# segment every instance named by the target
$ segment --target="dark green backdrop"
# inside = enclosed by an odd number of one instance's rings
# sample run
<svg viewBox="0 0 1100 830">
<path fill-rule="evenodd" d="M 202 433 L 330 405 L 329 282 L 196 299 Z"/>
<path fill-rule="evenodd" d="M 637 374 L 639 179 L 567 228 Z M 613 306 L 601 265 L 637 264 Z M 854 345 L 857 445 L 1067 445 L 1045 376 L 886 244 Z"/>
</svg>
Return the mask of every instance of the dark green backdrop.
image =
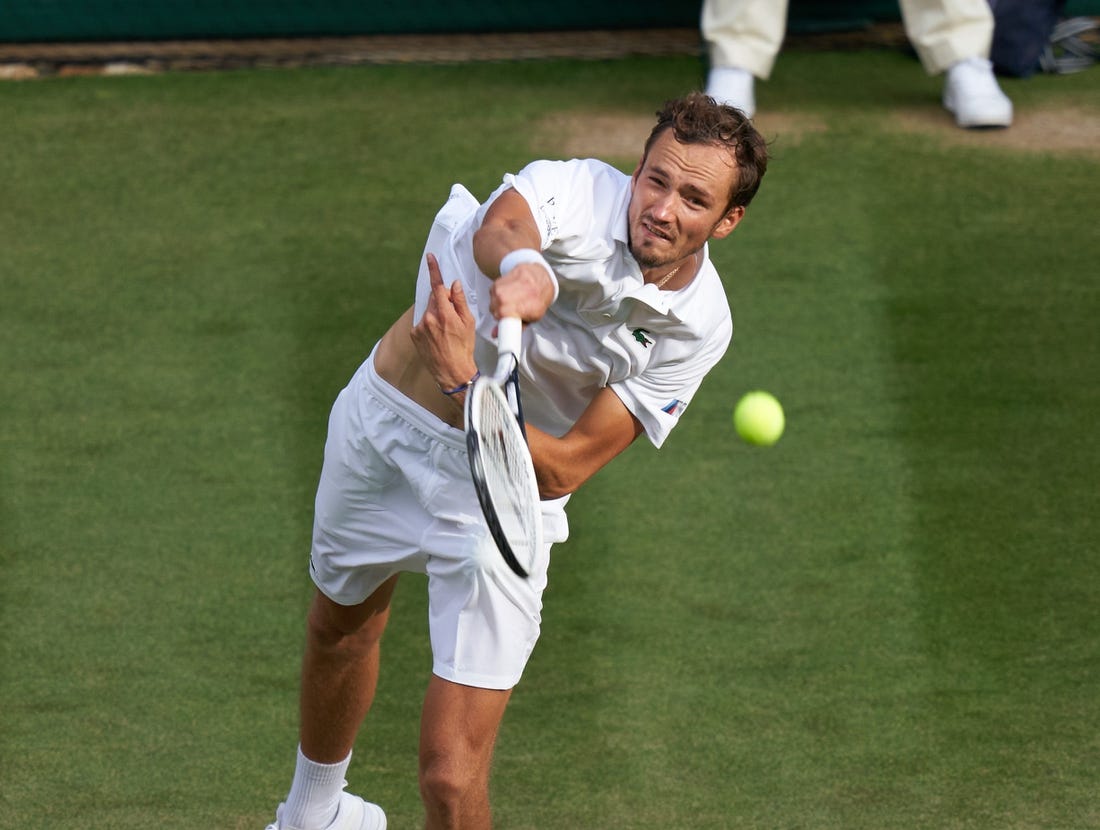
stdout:
<svg viewBox="0 0 1100 830">
<path fill-rule="evenodd" d="M 559 0 L 551 4 L 535 4 L 517 0 L 327 0 L 166 0 L 151 3 L 146 0 L 0 0 L 0 41 L 78 41 L 215 37 L 256 37 L 622 28 L 689 27 L 698 25 L 700 0 L 670 3 L 666 0 L 633 0 L 629 3 L 606 0 Z M 891 0 L 791 0 L 790 27 L 799 31 L 858 27 L 877 20 L 899 19 L 897 4 Z M 1071 0 L 1067 10 L 1077 14 L 1100 13 L 1100 0 Z"/>
</svg>

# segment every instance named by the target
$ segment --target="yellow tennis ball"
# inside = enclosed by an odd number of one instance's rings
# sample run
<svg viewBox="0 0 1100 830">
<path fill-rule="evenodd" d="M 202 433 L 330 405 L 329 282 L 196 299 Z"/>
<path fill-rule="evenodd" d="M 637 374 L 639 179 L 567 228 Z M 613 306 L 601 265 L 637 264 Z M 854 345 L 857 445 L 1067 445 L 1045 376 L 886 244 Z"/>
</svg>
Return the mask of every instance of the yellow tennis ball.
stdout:
<svg viewBox="0 0 1100 830">
<path fill-rule="evenodd" d="M 748 443 L 761 446 L 772 446 L 784 432 L 785 418 L 782 407 L 776 398 L 768 392 L 758 390 L 747 393 L 740 400 L 733 411 L 733 422 L 740 437 Z"/>
</svg>

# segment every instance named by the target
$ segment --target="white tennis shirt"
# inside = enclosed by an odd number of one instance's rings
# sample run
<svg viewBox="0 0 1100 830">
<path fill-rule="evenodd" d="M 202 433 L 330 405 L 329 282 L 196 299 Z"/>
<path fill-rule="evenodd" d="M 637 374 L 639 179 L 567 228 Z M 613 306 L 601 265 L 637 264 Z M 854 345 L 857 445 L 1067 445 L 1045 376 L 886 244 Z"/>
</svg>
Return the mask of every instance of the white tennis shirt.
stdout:
<svg viewBox="0 0 1100 830">
<path fill-rule="evenodd" d="M 524 413 L 528 422 L 557 437 L 567 432 L 599 390 L 608 385 L 642 424 L 650 441 L 659 448 L 691 401 L 705 375 L 725 353 L 732 336 L 732 318 L 723 286 L 705 248 L 702 266 L 690 284 L 678 290 L 662 290 L 644 282 L 641 269 L 629 251 L 627 213 L 632 187 L 630 176 L 603 162 L 590 159 L 566 161 L 535 161 L 505 181 L 482 206 L 462 185 L 453 186 L 450 199 L 437 215 L 425 251 L 437 255 L 445 282 L 459 277 L 479 320 L 475 360 L 482 371 L 493 370 L 496 355 L 491 336 L 495 323 L 478 297 L 488 297 L 490 281 L 479 270 L 473 258 L 472 240 L 490 204 L 509 187 L 523 195 L 540 227 L 542 253 L 554 270 L 560 285 L 559 296 L 542 320 L 525 327 L 520 368 Z M 415 317 L 418 321 L 427 300 L 427 271 L 422 259 Z"/>
</svg>

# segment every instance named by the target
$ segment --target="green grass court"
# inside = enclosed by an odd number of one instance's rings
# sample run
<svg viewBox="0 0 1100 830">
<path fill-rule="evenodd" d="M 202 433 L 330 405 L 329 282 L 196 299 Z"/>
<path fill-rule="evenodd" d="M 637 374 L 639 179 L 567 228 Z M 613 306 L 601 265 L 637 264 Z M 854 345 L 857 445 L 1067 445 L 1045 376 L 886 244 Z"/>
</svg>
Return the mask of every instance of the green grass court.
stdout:
<svg viewBox="0 0 1100 830">
<path fill-rule="evenodd" d="M 778 830 L 1075 830 L 1100 827 L 1100 544 L 1098 514 L 1100 71 L 1005 82 L 1024 131 L 1029 111 L 1059 111 L 1054 126 L 1084 131 L 1085 142 L 1063 149 L 1049 130 L 1024 148 L 1009 133 L 960 138 L 938 106 L 939 83 L 902 52 L 787 53 L 759 94 L 762 124 L 775 115 L 774 158 L 758 198 L 734 236 L 713 248 L 735 310 L 735 343 L 660 453 L 641 441 L 573 499 L 571 540 L 556 550 L 541 640 L 503 725 L 494 780 L 500 830 Z M 0 340 L 3 350 L 0 463 L 0 828 L 257 830 L 271 820 L 292 774 L 312 499 L 331 401 L 388 323 L 412 301 L 416 265 L 431 217 L 455 180 L 484 198 L 508 170 L 563 152 L 545 123 L 572 114 L 641 118 L 701 81 L 702 64 L 686 57 L 612 61 L 346 68 L 74 79 L 0 85 Z M 384 804 L 394 830 L 421 826 L 415 773 L 418 706 L 430 666 L 422 579 L 405 577 L 387 638 L 380 694 L 349 771 L 350 788 Z M 744 446 L 729 423 L 736 398 L 756 386 L 772 390 L 787 406 L 788 432 L 772 450 Z M 632 170 L 634 155 L 607 159 Z"/>
</svg>

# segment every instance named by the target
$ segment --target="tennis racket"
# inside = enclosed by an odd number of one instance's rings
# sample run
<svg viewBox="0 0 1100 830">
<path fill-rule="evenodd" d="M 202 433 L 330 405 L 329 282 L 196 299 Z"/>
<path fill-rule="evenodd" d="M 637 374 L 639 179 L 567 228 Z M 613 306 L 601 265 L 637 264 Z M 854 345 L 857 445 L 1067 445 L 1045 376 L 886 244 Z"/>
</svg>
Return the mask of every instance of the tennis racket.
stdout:
<svg viewBox="0 0 1100 830">
<path fill-rule="evenodd" d="M 498 323 L 498 361 L 492 377 L 480 376 L 468 392 L 465 405 L 466 436 L 471 473 L 480 504 L 491 534 L 503 558 L 512 571 L 523 578 L 527 577 L 542 547 L 542 525 L 539 495 L 531 455 L 527 443 L 518 386 L 518 358 L 522 335 L 522 321 L 518 318 L 504 318 Z"/>
</svg>

